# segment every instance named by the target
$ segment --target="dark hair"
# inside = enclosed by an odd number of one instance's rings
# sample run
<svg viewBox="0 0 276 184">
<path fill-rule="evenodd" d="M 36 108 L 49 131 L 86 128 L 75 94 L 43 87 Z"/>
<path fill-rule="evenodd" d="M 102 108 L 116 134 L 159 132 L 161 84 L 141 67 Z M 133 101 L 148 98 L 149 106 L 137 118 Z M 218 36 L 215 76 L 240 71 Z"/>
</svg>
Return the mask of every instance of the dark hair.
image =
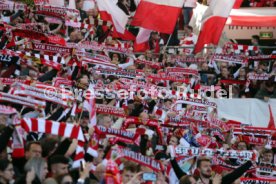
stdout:
<svg viewBox="0 0 276 184">
<path fill-rule="evenodd" d="M 139 171 L 140 169 L 139 165 L 135 163 L 131 162 L 125 162 L 124 165 L 124 170 L 131 171 L 129 172 L 135 173 Z"/>
<path fill-rule="evenodd" d="M 157 160 L 168 159 L 169 157 L 166 153 L 162 151 L 158 151 L 155 155 L 155 159 Z"/>
<path fill-rule="evenodd" d="M 42 152 L 42 156 L 45 157 L 49 156 L 50 153 L 55 149 L 56 145 L 58 142 L 58 140 L 54 138 L 49 137 L 41 140 Z"/>
<path fill-rule="evenodd" d="M 60 163 L 65 164 L 69 164 L 69 159 L 66 157 L 62 155 L 56 155 L 52 156 L 49 160 L 49 166 L 53 165 L 51 164 L 56 164 Z"/>
<path fill-rule="evenodd" d="M 256 39 L 259 44 L 260 39 L 261 38 L 257 35 L 253 35 L 252 38 L 252 39 Z"/>
<path fill-rule="evenodd" d="M 118 56 L 118 60 L 119 62 L 123 59 L 121 58 L 122 56 L 120 54 L 116 53 L 112 53 L 108 55 L 111 56 L 109 57 L 113 59 L 113 56 L 116 55 Z"/>
<path fill-rule="evenodd" d="M 206 157 L 201 157 L 203 158 L 199 158 L 197 161 L 197 168 L 199 168 L 201 164 L 201 162 L 211 162 L 211 160 L 210 159 Z"/>
<path fill-rule="evenodd" d="M 189 29 L 191 31 L 193 31 L 193 27 L 188 25 L 184 26 Z"/>
<path fill-rule="evenodd" d="M 25 151 L 29 151 L 32 145 L 35 144 L 41 146 L 41 143 L 38 141 L 33 141 L 29 142 L 26 144 Z"/>
<path fill-rule="evenodd" d="M 274 154 L 272 150 L 268 149 L 264 149 L 262 153 L 263 154 L 268 154 L 269 153 L 273 155 Z"/>
<path fill-rule="evenodd" d="M 5 171 L 7 168 L 10 163 L 11 165 L 11 162 L 7 159 L 0 159 L 0 171 Z"/>
<path fill-rule="evenodd" d="M 266 87 L 273 87 L 274 85 L 274 79 L 275 81 L 274 76 L 271 76 L 269 79 L 264 82 Z"/>
<path fill-rule="evenodd" d="M 181 177 L 179 181 L 179 184 L 191 184 L 190 178 L 194 176 L 191 175 L 185 175 Z"/>
<path fill-rule="evenodd" d="M 169 101 L 172 102 L 172 99 L 165 99 L 164 102 L 165 103 Z"/>
</svg>

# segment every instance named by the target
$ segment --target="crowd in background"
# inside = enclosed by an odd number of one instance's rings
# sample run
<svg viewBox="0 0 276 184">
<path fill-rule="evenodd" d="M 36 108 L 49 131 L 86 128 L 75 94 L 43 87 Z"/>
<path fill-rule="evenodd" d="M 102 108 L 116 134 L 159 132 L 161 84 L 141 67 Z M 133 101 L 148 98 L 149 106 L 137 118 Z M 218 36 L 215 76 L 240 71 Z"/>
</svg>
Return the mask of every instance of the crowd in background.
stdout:
<svg viewBox="0 0 276 184">
<path fill-rule="evenodd" d="M 275 54 L 264 55 L 260 46 L 260 39 L 258 35 L 252 36 L 252 49 L 235 49 L 236 43 L 232 42 L 226 44 L 218 55 L 214 49 L 208 49 L 197 55 L 193 55 L 193 48 L 198 38 L 188 24 L 194 4 L 186 4 L 183 9 L 184 21 L 184 36 L 178 40 L 157 32 L 152 32 L 142 52 L 134 52 L 135 39 L 125 40 L 120 38 L 112 26 L 105 22 L 101 24 L 97 4 L 91 9 L 83 8 L 84 0 L 75 0 L 79 15 L 74 21 L 94 26 L 78 28 L 66 25 L 64 19 L 55 23 L 46 16 L 37 14 L 35 8 L 28 6 L 28 10 L 1 10 L 0 76 L 0 183 L 36 184 L 43 183 L 52 184 L 115 183 L 134 184 L 138 183 L 203 184 L 211 183 L 216 184 L 241 183 L 240 178 L 261 178 L 266 181 L 276 182 L 275 173 L 275 125 L 269 131 L 271 135 L 252 133 L 235 135 L 233 120 L 217 120 L 226 124 L 226 128 L 214 124 L 213 120 L 217 118 L 217 110 L 215 106 L 203 105 L 203 100 L 199 103 L 183 103 L 175 109 L 173 105 L 179 100 L 174 95 L 164 98 L 140 98 L 136 92 L 132 98 L 122 99 L 113 94 L 120 89 L 128 89 L 134 84 L 140 89 L 149 89 L 148 85 L 161 91 L 165 89 L 173 93 L 182 87 L 188 95 L 198 95 L 202 87 L 209 90 L 212 85 L 219 89 L 227 90 L 225 97 L 242 98 L 256 98 L 266 102 L 276 97 L 275 80 L 276 69 Z M 73 126 L 79 127 L 85 138 L 81 146 L 86 150 L 91 147 L 96 153 L 92 154 L 85 150 L 81 163 L 78 167 L 73 167 L 80 141 L 76 136 L 62 137 L 60 131 L 40 127 L 41 119 L 57 122 L 64 122 Z M 180 155 L 175 152 L 176 146 L 205 149 L 247 151 L 255 156 L 248 158 L 215 156 L 190 154 Z M 74 99 L 51 100 L 37 97 L 33 89 L 28 90 L 27 85 L 38 89 L 51 86 L 58 90 L 63 87 L 70 90 Z M 95 99 L 96 105 L 103 105 L 103 109 L 94 113 L 96 125 L 90 126 L 92 117 L 91 109 L 85 109 L 85 95 L 81 92 L 92 88 L 104 88 L 103 97 Z M 114 150 L 119 154 L 125 149 L 144 156 L 146 161 L 152 159 L 160 164 L 160 170 L 148 166 L 128 157 L 112 160 Z M 119 0 L 117 4 L 127 15 L 134 14 L 137 6 L 136 1 Z M 35 44 L 54 45 L 74 50 L 69 53 L 36 49 Z M 24 143 L 21 156 L 15 156 L 15 135 L 22 135 L 21 139 Z M 119 133 L 103 133 L 105 129 L 132 132 L 136 137 L 128 138 Z M 172 50 L 166 49 L 168 40 L 173 40 L 180 47 Z M 275 1 L 260 1 L 261 6 L 275 6 Z M 56 36 L 60 41 L 50 43 L 42 38 Z M 128 30 L 136 37 L 138 28 L 129 26 Z M 48 64 L 44 61 L 54 57 L 63 59 Z M 244 1 L 243 6 L 255 6 L 253 2 Z M 252 143 L 247 137 L 252 137 L 262 141 Z M 259 171 L 263 166 L 267 166 L 271 171 Z M 28 132 L 24 122 L 32 123 Z M 30 30 L 23 28 L 25 24 L 32 25 Z M 76 46 L 78 44 L 88 45 L 87 48 Z M 36 103 L 41 103 L 45 101 L 45 108 Z M 61 85 L 57 84 L 58 78 L 63 81 Z M 102 49 L 109 46 L 115 50 Z M 62 67 L 55 67 L 54 63 L 58 63 Z M 238 127 L 242 127 L 242 123 L 236 122 Z M 112 110 L 104 112 L 109 106 Z M 21 126 L 23 133 L 17 131 Z M 127 123 L 129 118 L 136 119 Z M 177 121 L 178 117 L 186 120 Z M 37 120 L 39 127 L 34 127 Z M 100 56 L 107 58 L 104 62 Z M 72 103 L 63 105 L 64 101 Z M 229 86 L 233 87 L 232 95 Z M 176 72 L 168 72 L 174 68 Z M 127 77 L 131 74 L 137 77 Z M 123 110 L 116 114 L 116 110 Z M 70 43 L 75 48 L 69 47 Z M 91 49 L 93 45 L 97 49 Z"/>
</svg>

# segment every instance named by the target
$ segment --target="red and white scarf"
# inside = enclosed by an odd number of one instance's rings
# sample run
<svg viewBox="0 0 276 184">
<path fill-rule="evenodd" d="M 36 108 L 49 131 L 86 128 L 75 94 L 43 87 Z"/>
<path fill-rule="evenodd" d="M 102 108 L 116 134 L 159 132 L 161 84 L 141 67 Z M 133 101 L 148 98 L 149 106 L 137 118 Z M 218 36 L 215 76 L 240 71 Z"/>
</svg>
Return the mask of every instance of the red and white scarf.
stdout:
<svg viewBox="0 0 276 184">
<path fill-rule="evenodd" d="M 95 94 L 94 89 L 94 88 L 90 86 L 89 88 L 91 95 L 87 96 L 89 98 L 86 98 L 84 102 L 83 107 L 84 108 L 89 112 L 89 122 L 88 126 L 91 127 L 95 126 L 97 122 L 96 113 L 96 100 L 94 94 Z"/>
<path fill-rule="evenodd" d="M 166 67 L 166 73 L 169 75 L 171 75 L 175 73 L 180 73 L 182 75 L 189 75 L 198 76 L 199 72 L 198 74 L 198 70 L 183 68 L 172 67 L 168 67 L 167 69 Z"/>
<path fill-rule="evenodd" d="M 95 126 L 95 132 L 101 137 L 106 137 L 106 135 L 112 135 L 117 137 L 122 138 L 128 142 L 126 143 L 134 143 L 138 145 L 139 145 L 138 139 L 139 139 L 141 134 L 142 136 L 145 132 L 145 129 L 141 129 L 141 128 L 136 130 L 136 132 L 133 132 L 122 129 L 106 128 L 102 126 Z"/>
<path fill-rule="evenodd" d="M 73 83 L 73 82 L 74 81 L 70 80 L 60 77 L 56 77 L 55 79 L 54 77 L 53 83 L 54 87 L 59 87 L 60 89 L 61 86 L 65 86 L 72 87 Z"/>
<path fill-rule="evenodd" d="M 141 75 L 137 73 L 131 72 L 129 72 L 125 70 L 118 70 L 102 69 L 97 69 L 96 72 L 97 74 L 106 75 L 112 75 L 118 77 L 133 78 L 137 78 L 141 77 Z"/>
<path fill-rule="evenodd" d="M 205 156 L 210 157 L 217 156 L 231 158 L 237 158 L 245 160 L 255 160 L 257 159 L 256 154 L 252 151 L 245 151 L 229 150 L 225 151 L 220 149 L 217 149 L 201 148 L 189 147 L 178 146 L 175 148 L 175 152 L 177 155 L 199 156 Z"/>
<path fill-rule="evenodd" d="M 147 77 L 148 80 L 151 79 L 155 81 L 166 81 L 181 82 L 188 84 L 190 83 L 190 79 L 188 78 L 181 78 L 179 77 L 166 75 L 165 73 L 160 73 L 158 74 L 151 74 L 148 76 Z"/>
<path fill-rule="evenodd" d="M 261 80 L 262 81 L 267 80 L 272 76 L 270 74 L 264 73 L 260 74 L 254 73 L 250 73 L 247 75 L 247 79 L 250 80 Z"/>
<path fill-rule="evenodd" d="M 80 167 L 80 162 L 84 160 L 83 158 L 84 156 L 84 150 L 83 148 L 85 140 L 84 135 L 80 126 L 79 126 L 72 124 L 47 120 L 40 118 L 25 118 L 21 119 L 21 125 L 23 129 L 27 132 L 37 132 L 49 134 L 56 135 L 72 139 L 77 139 L 78 141 L 75 158 L 74 159 L 73 168 Z"/>
<path fill-rule="evenodd" d="M 66 43 L 66 46 L 70 48 L 82 49 L 86 49 L 96 51 L 102 51 L 104 47 L 103 45 L 99 44 L 96 42 L 92 42 L 84 41 L 86 42 L 77 43 L 79 44 L 73 43 Z"/>
<path fill-rule="evenodd" d="M 21 56 L 22 57 L 26 56 L 24 55 L 37 58 L 41 60 L 42 62 L 44 59 L 44 62 L 49 61 L 47 62 L 55 63 L 60 64 L 58 63 L 64 64 L 65 62 L 64 58 L 62 57 L 50 55 L 40 54 L 36 54 L 29 52 L 21 51 L 17 51 L 17 54 L 18 52 Z"/>
<path fill-rule="evenodd" d="M 216 103 L 207 101 L 203 99 L 194 99 L 190 98 L 190 99 L 183 100 L 179 100 L 174 103 L 177 104 L 184 104 L 195 105 L 201 107 L 211 107 L 215 108 L 217 107 Z"/>
<path fill-rule="evenodd" d="M 276 179 L 269 179 L 253 178 L 242 178 L 240 179 L 241 183 L 242 184 L 269 184 L 276 181 Z"/>
<path fill-rule="evenodd" d="M 21 120 L 21 125 L 23 129 L 27 132 L 39 132 L 49 134 L 56 135 L 72 139 L 77 139 L 78 141 L 85 142 L 84 134 L 83 133 L 81 127 L 73 124 L 67 123 L 59 122 L 48 120 L 46 120 L 42 118 L 24 118 L 22 119 Z"/>
<path fill-rule="evenodd" d="M 125 112 L 123 108 L 119 108 L 112 106 L 101 104 L 96 104 L 96 112 L 100 114 L 109 114 L 120 117 L 124 117 L 126 116 Z"/>
<path fill-rule="evenodd" d="M 72 54 L 73 49 L 71 48 L 55 45 L 50 44 L 38 43 L 34 43 L 36 42 L 32 43 L 32 48 L 35 50 L 39 51 L 43 51 L 57 53 L 68 54 Z"/>
<path fill-rule="evenodd" d="M 234 128 L 233 130 L 233 134 L 236 135 L 251 135 L 253 134 L 255 136 L 269 136 L 276 132 L 276 129 L 263 128 L 259 127 L 244 127 L 242 128 Z"/>
<path fill-rule="evenodd" d="M 7 102 L 19 104 L 25 106 L 30 107 L 35 109 L 36 108 L 42 109 L 46 107 L 46 103 L 43 101 L 33 99 L 19 96 L 11 95 L 13 94 L 4 93 L 0 92 L 0 101 L 5 101 Z"/>
<path fill-rule="evenodd" d="M 159 172 L 164 170 L 162 164 L 157 160 L 150 158 L 152 157 L 145 156 L 140 153 L 135 152 L 124 148 L 119 147 L 117 148 L 113 148 L 108 155 L 110 159 L 111 158 L 115 158 L 115 161 L 118 162 L 121 158 L 125 158 L 134 162 L 136 162 L 151 169 L 156 172 Z"/>
<path fill-rule="evenodd" d="M 25 85 L 25 84 L 16 83 L 11 87 L 13 87 L 12 90 L 13 88 L 12 94 L 22 96 L 26 96 L 26 97 L 30 96 L 37 99 L 48 101 L 62 105 L 65 107 L 66 107 L 70 106 L 73 99 L 73 97 L 65 94 L 61 94 L 56 92 L 53 88 L 47 89 L 46 90 L 44 89 L 36 88 L 32 86 Z"/>
<path fill-rule="evenodd" d="M 244 57 L 231 55 L 220 54 L 217 54 L 213 55 L 213 56 L 211 60 L 212 62 L 216 61 L 225 62 L 231 63 L 242 64 L 246 63 L 247 60 Z"/>
</svg>

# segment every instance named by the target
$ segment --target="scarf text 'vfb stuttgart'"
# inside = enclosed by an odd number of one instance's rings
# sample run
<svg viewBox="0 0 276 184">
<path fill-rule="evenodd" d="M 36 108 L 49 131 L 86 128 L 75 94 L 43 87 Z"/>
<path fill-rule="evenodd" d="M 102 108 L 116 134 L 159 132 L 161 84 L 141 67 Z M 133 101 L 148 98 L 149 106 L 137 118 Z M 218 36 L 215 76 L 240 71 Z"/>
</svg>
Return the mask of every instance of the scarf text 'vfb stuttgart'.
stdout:
<svg viewBox="0 0 276 184">
<path fill-rule="evenodd" d="M 116 148 L 112 149 L 110 153 L 109 152 L 109 157 L 114 160 L 117 161 L 121 158 L 125 158 L 138 163 L 145 166 L 150 168 L 156 172 L 159 172 L 163 170 L 163 168 L 161 164 L 158 160 L 152 159 L 151 157 L 145 156 L 140 153 L 135 152 L 124 148 L 118 147 L 120 148 Z"/>
</svg>

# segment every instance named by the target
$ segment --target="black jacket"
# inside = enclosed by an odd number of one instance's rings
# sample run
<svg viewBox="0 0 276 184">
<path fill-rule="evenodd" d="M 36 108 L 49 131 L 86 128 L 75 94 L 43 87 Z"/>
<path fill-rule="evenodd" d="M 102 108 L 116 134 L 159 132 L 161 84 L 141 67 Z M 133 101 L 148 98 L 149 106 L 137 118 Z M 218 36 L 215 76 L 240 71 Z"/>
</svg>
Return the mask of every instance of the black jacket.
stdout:
<svg viewBox="0 0 276 184">
<path fill-rule="evenodd" d="M 238 168 L 234 170 L 230 173 L 222 177 L 222 184 L 230 184 L 234 182 L 234 181 L 240 177 L 252 166 L 252 162 L 251 161 L 247 161 L 247 162 Z M 177 177 L 179 179 L 183 176 L 187 175 L 186 173 L 182 171 L 182 170 L 179 166 L 176 160 L 174 158 L 171 162 L 172 166 Z"/>
</svg>

